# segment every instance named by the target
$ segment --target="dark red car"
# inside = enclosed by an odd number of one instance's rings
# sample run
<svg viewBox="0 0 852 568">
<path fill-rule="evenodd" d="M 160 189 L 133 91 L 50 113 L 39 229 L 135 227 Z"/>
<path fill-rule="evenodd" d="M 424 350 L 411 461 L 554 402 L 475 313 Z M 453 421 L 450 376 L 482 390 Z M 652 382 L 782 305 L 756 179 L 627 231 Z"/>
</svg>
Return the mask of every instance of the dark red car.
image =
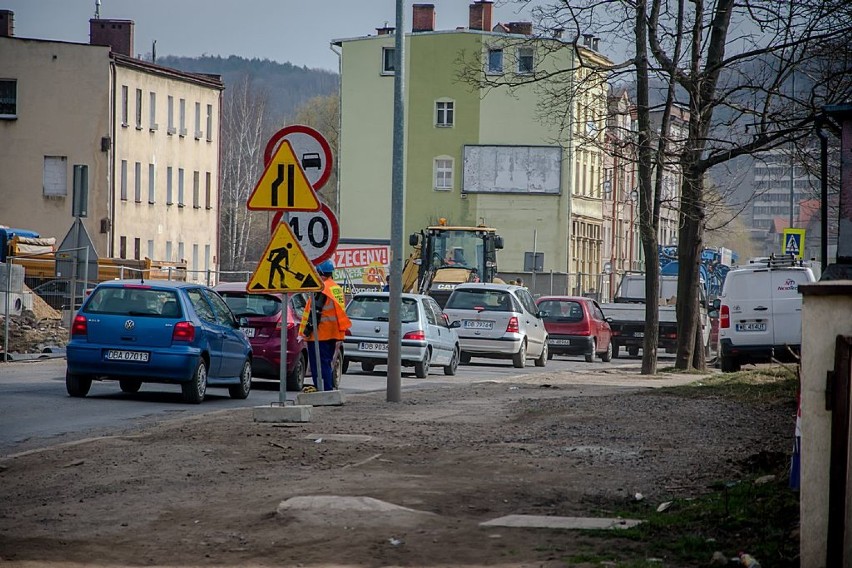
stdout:
<svg viewBox="0 0 852 568">
<path fill-rule="evenodd" d="M 596 354 L 605 362 L 609 362 L 612 358 L 613 353 L 611 328 L 599 305 L 591 298 L 570 296 L 543 296 L 536 301 L 539 311 L 544 312 L 543 319 L 548 335 L 549 358 L 555 355 L 584 355 L 587 362 L 592 362 Z"/>
<path fill-rule="evenodd" d="M 281 329 L 281 307 L 284 295 L 275 293 L 263 294 L 246 293 L 246 282 L 221 283 L 213 288 L 222 296 L 237 318 L 247 317 L 249 325 L 243 329 L 251 344 L 253 352 L 252 372 L 254 377 L 278 380 L 280 375 Z M 303 389 L 307 366 L 306 342 L 297 333 L 303 306 L 300 295 L 293 295 L 291 300 L 288 312 L 287 344 L 287 390 L 298 391 Z"/>
</svg>

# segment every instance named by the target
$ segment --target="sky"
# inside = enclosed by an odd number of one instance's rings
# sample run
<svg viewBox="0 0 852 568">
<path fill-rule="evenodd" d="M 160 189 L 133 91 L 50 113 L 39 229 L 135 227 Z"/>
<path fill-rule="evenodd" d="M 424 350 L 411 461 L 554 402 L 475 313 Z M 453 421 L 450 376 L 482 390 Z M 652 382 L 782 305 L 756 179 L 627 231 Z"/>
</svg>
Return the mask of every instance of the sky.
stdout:
<svg viewBox="0 0 852 568">
<path fill-rule="evenodd" d="M 157 55 L 196 56 L 205 55 L 238 56 L 292 63 L 296 65 L 338 71 L 338 60 L 329 46 L 332 39 L 374 35 L 378 27 L 394 26 L 396 17 L 396 0 L 100 0 L 100 18 L 134 20 L 134 47 L 137 55 L 150 54 L 155 40 Z M 14 11 L 15 36 L 22 37 L 89 43 L 89 19 L 94 17 L 96 0 L 0 0 L 0 8 Z M 436 30 L 448 30 L 468 25 L 468 7 L 472 0 L 430 0 L 436 11 Z M 494 4 L 493 22 L 532 21 L 528 4 L 498 0 Z M 405 30 L 410 31 L 413 1 L 405 0 L 404 5 Z"/>
</svg>

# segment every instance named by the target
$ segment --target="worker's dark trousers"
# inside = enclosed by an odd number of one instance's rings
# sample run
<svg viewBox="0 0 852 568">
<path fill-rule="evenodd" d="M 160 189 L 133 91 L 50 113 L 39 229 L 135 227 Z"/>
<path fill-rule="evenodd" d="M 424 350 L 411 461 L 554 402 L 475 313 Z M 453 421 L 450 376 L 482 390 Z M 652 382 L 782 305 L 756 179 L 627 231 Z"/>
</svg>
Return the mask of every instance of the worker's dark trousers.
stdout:
<svg viewBox="0 0 852 568">
<path fill-rule="evenodd" d="M 318 342 L 320 354 L 320 365 L 322 373 L 323 383 L 323 391 L 329 391 L 334 390 L 332 367 L 332 363 L 336 348 L 337 340 L 323 340 Z M 307 344 L 308 350 L 309 362 L 315 386 L 319 389 L 319 384 L 316 377 L 318 377 L 314 342 L 312 341 Z"/>
</svg>

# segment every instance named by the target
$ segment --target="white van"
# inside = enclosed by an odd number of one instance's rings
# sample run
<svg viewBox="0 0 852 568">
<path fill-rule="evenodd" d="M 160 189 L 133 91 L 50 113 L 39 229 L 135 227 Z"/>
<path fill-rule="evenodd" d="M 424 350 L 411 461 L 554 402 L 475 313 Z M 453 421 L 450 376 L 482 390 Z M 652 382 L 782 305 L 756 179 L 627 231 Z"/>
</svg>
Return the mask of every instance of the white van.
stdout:
<svg viewBox="0 0 852 568">
<path fill-rule="evenodd" d="M 801 347 L 801 321 L 802 297 L 798 290 L 799 285 L 815 282 L 815 278 L 810 268 L 797 265 L 789 257 L 762 259 L 747 266 L 729 271 L 726 277 L 722 292 L 718 300 L 719 306 L 720 365 L 723 372 L 737 372 L 743 363 L 769 362 L 773 359 L 790 361 L 795 359 Z"/>
</svg>

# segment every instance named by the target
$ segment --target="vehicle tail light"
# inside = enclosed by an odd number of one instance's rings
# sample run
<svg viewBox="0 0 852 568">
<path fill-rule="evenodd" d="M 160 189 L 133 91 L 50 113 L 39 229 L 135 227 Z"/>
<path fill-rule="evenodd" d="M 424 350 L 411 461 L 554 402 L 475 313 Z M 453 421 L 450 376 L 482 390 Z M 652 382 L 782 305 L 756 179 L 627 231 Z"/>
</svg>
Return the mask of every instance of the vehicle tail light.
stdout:
<svg viewBox="0 0 852 568">
<path fill-rule="evenodd" d="M 507 324 L 506 333 L 519 333 L 519 325 L 517 316 L 512 316 Z"/>
<path fill-rule="evenodd" d="M 612 336 L 619 336 L 621 335 L 621 331 L 619 330 L 612 330 L 611 332 Z"/>
<path fill-rule="evenodd" d="M 87 318 L 82 315 L 77 315 L 74 319 L 71 330 L 71 336 L 80 335 L 87 335 Z"/>
<path fill-rule="evenodd" d="M 195 332 L 195 327 L 190 321 L 182 321 L 175 324 L 172 339 L 174 341 L 186 341 L 190 342 L 194 340 Z"/>
<path fill-rule="evenodd" d="M 345 335 L 348 336 L 352 336 L 350 329 L 346 329 L 345 331 Z"/>
<path fill-rule="evenodd" d="M 730 314 L 729 305 L 721 305 L 720 318 L 720 328 L 730 328 Z"/>
<path fill-rule="evenodd" d="M 677 338 L 677 334 L 675 333 L 668 333 L 663 335 L 663 337 L 666 339 L 671 339 L 673 340 Z"/>
<path fill-rule="evenodd" d="M 407 333 L 403 336 L 403 339 L 412 340 L 426 340 L 425 333 L 421 330 L 412 331 Z"/>
<path fill-rule="evenodd" d="M 591 335 L 591 330 L 587 322 L 583 327 L 579 327 L 576 331 L 575 333 L 578 335 L 583 336 L 587 336 Z"/>
</svg>

